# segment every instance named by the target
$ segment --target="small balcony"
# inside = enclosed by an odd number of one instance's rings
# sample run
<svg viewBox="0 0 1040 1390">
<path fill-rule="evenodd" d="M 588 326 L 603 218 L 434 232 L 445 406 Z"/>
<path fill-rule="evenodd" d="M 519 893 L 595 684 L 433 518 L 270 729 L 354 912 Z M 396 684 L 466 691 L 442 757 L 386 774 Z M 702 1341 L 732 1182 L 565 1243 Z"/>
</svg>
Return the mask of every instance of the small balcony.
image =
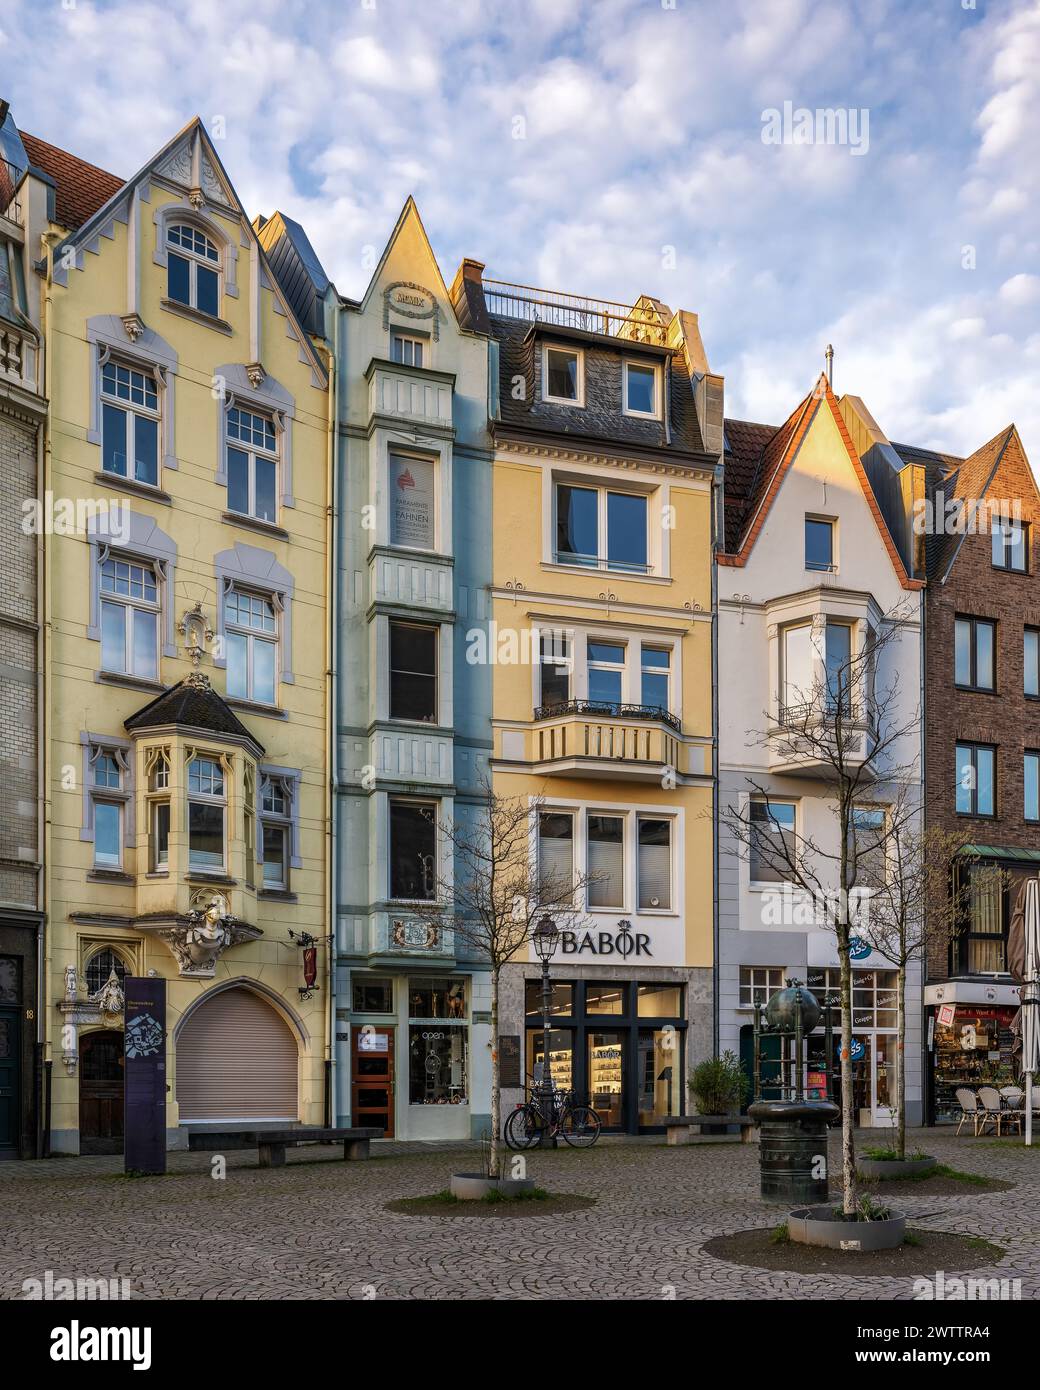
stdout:
<svg viewBox="0 0 1040 1390">
<path fill-rule="evenodd" d="M 767 743 L 770 772 L 825 779 L 836 775 L 838 722 L 834 713 L 825 711 L 820 704 L 807 705 L 779 705 L 775 720 L 770 723 Z M 861 767 L 873 753 L 877 735 L 874 719 L 868 710 L 849 709 L 840 721 L 843 750 L 842 759 L 852 770 Z"/>
<path fill-rule="evenodd" d="M 452 374 L 374 359 L 366 373 L 369 383 L 369 407 L 371 416 L 387 416 L 442 429 L 450 429 L 452 425 L 454 378 Z"/>
<path fill-rule="evenodd" d="M 519 737 L 524 740 L 523 761 L 530 763 L 533 771 L 552 775 L 613 780 L 620 778 L 658 782 L 668 768 L 685 774 L 686 748 L 681 738 L 681 722 L 667 710 L 652 706 L 573 700 L 560 704 L 535 708 L 533 728 Z M 502 752 L 509 757 L 505 739 Z"/>
</svg>

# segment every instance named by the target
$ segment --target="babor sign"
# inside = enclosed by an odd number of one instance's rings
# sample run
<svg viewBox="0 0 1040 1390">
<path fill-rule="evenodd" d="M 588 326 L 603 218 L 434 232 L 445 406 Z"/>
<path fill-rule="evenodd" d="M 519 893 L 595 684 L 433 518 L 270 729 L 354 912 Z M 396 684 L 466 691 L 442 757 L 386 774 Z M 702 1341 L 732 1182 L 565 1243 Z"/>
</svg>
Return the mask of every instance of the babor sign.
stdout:
<svg viewBox="0 0 1040 1390">
<path fill-rule="evenodd" d="M 590 955 L 598 958 L 611 957 L 626 959 L 632 956 L 652 958 L 649 933 L 634 931 L 626 925 L 614 930 L 606 930 L 577 932 L 565 931 L 561 932 L 561 950 L 563 955 Z"/>
<path fill-rule="evenodd" d="M 124 981 L 124 1121 L 125 1125 L 124 1166 L 126 1171 L 161 1174 L 166 1172 L 166 981 L 158 977 L 143 978 L 127 976 Z"/>
</svg>

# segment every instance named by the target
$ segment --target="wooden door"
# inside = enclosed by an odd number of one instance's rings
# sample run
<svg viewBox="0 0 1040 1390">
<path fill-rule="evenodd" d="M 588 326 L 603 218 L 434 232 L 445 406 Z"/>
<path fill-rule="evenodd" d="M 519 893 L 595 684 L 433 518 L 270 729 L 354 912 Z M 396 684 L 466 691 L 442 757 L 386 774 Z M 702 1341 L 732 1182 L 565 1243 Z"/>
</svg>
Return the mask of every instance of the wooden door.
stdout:
<svg viewBox="0 0 1040 1390">
<path fill-rule="evenodd" d="M 20 1010 L 16 1008 L 0 1008 L 0 1157 L 9 1157 L 17 1154 L 19 1143 L 19 1134 L 21 1103 L 20 1078 Z"/>
<path fill-rule="evenodd" d="M 123 1152 L 123 1110 L 124 1040 L 122 1031 L 104 1030 L 86 1034 L 81 1038 L 79 1067 L 80 1153 L 85 1154 L 117 1154 Z"/>
<path fill-rule="evenodd" d="M 352 1125 L 382 1128 L 385 1137 L 393 1137 L 395 1101 L 394 1060 L 395 1028 L 382 1026 L 354 1027 L 352 1047 Z"/>
</svg>

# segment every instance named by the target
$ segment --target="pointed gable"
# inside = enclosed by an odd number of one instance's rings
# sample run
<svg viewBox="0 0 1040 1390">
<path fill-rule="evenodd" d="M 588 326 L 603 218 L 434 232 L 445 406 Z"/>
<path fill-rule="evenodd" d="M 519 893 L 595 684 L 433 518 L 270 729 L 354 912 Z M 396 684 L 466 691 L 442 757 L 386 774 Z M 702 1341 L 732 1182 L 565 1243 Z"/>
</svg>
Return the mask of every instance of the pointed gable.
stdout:
<svg viewBox="0 0 1040 1390">
<path fill-rule="evenodd" d="M 360 303 L 361 312 L 368 311 L 374 296 L 384 296 L 384 319 L 388 321 L 391 308 L 406 322 L 411 318 L 436 340 L 443 325 L 448 321 L 459 328 L 456 311 L 414 199 L 409 194 Z M 409 298 L 421 300 L 423 293 L 431 295 L 434 302 L 432 309 L 420 302 L 410 304 Z"/>
</svg>

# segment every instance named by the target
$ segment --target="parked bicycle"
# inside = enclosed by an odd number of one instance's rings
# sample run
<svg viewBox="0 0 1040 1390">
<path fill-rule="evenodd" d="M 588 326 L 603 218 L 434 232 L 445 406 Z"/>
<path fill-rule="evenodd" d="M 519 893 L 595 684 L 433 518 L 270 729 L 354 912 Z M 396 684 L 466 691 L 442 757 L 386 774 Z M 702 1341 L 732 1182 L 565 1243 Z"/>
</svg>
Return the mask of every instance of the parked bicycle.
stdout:
<svg viewBox="0 0 1040 1390">
<path fill-rule="evenodd" d="M 554 1088 L 549 1119 L 543 1113 L 543 1100 L 540 1093 L 533 1092 L 531 1099 L 517 1105 L 505 1121 L 504 1134 L 507 1145 L 513 1150 L 524 1150 L 538 1146 L 548 1127 L 547 1138 L 561 1136 L 568 1145 L 581 1148 L 591 1147 L 597 1140 L 601 1131 L 601 1122 L 597 1112 L 588 1105 L 578 1104 L 574 1091 L 564 1091 Z"/>
</svg>

